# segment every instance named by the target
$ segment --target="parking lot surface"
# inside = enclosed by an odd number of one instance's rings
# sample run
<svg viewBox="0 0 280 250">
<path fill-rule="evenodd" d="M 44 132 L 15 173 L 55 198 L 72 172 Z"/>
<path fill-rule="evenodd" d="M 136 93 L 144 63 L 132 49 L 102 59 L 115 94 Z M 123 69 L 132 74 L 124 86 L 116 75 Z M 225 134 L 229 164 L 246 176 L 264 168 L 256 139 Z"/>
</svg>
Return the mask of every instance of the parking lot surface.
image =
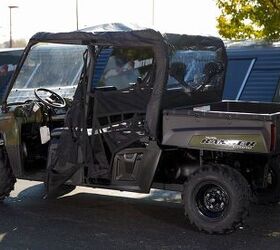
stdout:
<svg viewBox="0 0 280 250">
<path fill-rule="evenodd" d="M 209 235 L 199 232 L 185 219 L 179 193 L 159 190 L 152 190 L 149 195 L 79 187 L 67 194 L 63 195 L 56 199 L 49 200 L 43 199 L 44 193 L 44 187 L 43 183 L 18 180 L 16 187 L 11 196 L 0 205 L 0 249 L 228 249 L 280 249 L 280 205 L 260 206 L 252 206 L 250 215 L 244 227 L 229 235 Z"/>
</svg>

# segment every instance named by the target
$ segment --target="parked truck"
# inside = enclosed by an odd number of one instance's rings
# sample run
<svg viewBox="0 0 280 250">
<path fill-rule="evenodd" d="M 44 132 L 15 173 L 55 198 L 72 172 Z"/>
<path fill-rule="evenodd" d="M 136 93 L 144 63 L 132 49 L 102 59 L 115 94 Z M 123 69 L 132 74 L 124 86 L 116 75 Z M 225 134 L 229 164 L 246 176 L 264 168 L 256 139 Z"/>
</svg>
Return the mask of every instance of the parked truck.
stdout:
<svg viewBox="0 0 280 250">
<path fill-rule="evenodd" d="M 1 98 L 0 133 L 1 154 L 0 167 L 0 200 L 9 196 L 17 178 L 44 181 L 46 185 L 46 192 L 49 196 L 62 185 L 78 185 L 147 193 L 153 188 L 181 191 L 186 216 L 198 229 L 210 233 L 226 233 L 235 230 L 246 218 L 252 196 L 256 201 L 279 202 L 279 165 L 280 139 L 279 128 L 280 108 L 278 104 L 267 104 L 243 102 L 221 102 L 227 62 L 226 52 L 222 40 L 212 37 L 171 34 L 162 34 L 151 29 L 119 29 L 112 25 L 92 30 L 61 33 L 37 33 L 30 40 L 5 93 Z"/>
</svg>

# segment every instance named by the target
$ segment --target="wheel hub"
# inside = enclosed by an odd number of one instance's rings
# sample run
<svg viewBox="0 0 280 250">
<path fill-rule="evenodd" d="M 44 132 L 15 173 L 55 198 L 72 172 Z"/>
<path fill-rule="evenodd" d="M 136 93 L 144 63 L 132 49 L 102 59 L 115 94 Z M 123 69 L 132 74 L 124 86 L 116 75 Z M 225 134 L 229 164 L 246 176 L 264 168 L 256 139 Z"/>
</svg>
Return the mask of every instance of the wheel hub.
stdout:
<svg viewBox="0 0 280 250">
<path fill-rule="evenodd" d="M 221 187 L 217 185 L 211 184 L 206 184 L 202 186 L 201 186 L 196 196 L 196 200 L 198 208 L 201 214 L 209 218 L 214 218 L 216 219 L 222 217 L 225 212 L 228 206 L 229 202 L 229 198 L 227 193 L 226 190 Z"/>
<path fill-rule="evenodd" d="M 227 202 L 226 195 L 223 191 L 218 188 L 213 188 L 206 191 L 204 197 L 204 202 L 205 206 L 209 211 L 214 212 L 220 212 L 224 210 L 226 202 Z"/>
</svg>

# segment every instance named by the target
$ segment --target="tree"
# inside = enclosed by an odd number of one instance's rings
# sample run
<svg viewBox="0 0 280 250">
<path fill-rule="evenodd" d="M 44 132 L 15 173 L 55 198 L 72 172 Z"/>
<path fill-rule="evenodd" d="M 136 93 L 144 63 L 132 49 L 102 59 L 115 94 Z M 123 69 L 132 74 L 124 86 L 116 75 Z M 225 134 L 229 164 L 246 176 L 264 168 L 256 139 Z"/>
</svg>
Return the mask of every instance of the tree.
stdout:
<svg viewBox="0 0 280 250">
<path fill-rule="evenodd" d="M 17 40 L 13 40 L 13 42 L 12 43 L 14 48 L 24 48 L 27 44 L 27 43 L 25 39 L 19 39 Z M 10 41 L 6 41 L 2 44 L 0 44 L 0 49 L 1 47 L 5 48 L 9 48 L 10 44 Z"/>
<path fill-rule="evenodd" d="M 13 47 L 19 47 L 17 48 L 24 47 L 28 44 L 27 43 L 25 39 L 17 39 L 19 40 L 14 40 L 13 43 Z"/>
<path fill-rule="evenodd" d="M 217 19 L 218 23 L 217 27 L 221 36 L 225 38 L 232 39 L 263 39 L 271 41 L 275 41 L 280 40 L 280 0 L 216 0 L 217 5 L 221 11 L 221 15 Z"/>
</svg>

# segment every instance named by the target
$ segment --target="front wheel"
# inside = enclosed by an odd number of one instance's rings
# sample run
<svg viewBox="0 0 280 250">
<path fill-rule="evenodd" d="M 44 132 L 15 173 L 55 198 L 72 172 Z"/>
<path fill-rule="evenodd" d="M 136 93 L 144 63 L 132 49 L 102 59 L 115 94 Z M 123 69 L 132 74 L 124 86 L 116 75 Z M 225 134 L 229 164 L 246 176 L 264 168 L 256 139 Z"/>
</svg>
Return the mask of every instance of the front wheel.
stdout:
<svg viewBox="0 0 280 250">
<path fill-rule="evenodd" d="M 242 224 L 248 213 L 250 194 L 249 186 L 245 178 L 236 170 L 226 166 L 204 166 L 193 174 L 185 184 L 184 189 L 183 198 L 185 211 L 185 215 L 189 218 L 190 222 L 196 226 L 199 230 L 208 232 L 209 233 L 227 233 L 235 230 L 238 226 Z"/>
<path fill-rule="evenodd" d="M 14 185 L 16 181 L 16 179 L 9 164 L 8 158 L 5 151 L 0 149 L 0 202 L 10 195 L 10 192 L 14 189 Z"/>
</svg>

